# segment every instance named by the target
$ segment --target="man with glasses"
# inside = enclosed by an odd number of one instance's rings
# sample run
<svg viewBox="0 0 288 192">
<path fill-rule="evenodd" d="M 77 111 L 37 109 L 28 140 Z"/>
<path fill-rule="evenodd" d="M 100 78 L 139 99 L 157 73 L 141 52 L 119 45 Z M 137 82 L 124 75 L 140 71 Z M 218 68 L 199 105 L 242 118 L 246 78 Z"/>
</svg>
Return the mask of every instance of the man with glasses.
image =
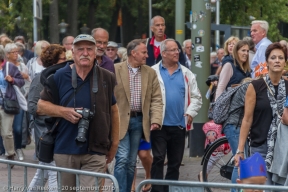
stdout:
<svg viewBox="0 0 288 192">
<path fill-rule="evenodd" d="M 117 54 L 118 48 L 118 44 L 116 42 L 110 41 L 109 40 L 105 54 L 115 63 L 113 64 L 118 63 L 120 63 L 120 59 L 118 55 Z"/>
<path fill-rule="evenodd" d="M 156 130 L 151 132 L 151 140 L 153 159 L 151 174 L 151 179 L 156 179 L 179 180 L 179 169 L 183 157 L 185 142 L 185 136 L 186 130 L 190 130 L 192 125 L 193 120 L 202 106 L 202 100 L 201 95 L 198 89 L 196 79 L 193 73 L 188 69 L 179 63 L 179 55 L 181 51 L 178 46 L 176 41 L 172 39 L 165 39 L 160 45 L 160 49 L 162 57 L 162 61 L 152 67 L 156 71 L 162 92 L 163 106 L 163 121 L 161 130 Z M 162 186 L 152 185 L 152 191 L 156 192 L 168 191 L 168 186 Z M 165 179 L 163 176 L 164 162 L 166 153 L 167 153 L 168 165 Z"/>
<path fill-rule="evenodd" d="M 169 38 L 165 35 L 165 31 L 166 27 L 165 24 L 165 20 L 163 17 L 159 16 L 156 16 L 151 19 L 151 26 L 150 28 L 154 35 L 152 38 L 148 38 L 146 42 L 146 44 L 148 51 L 148 57 L 146 61 L 147 65 L 152 66 L 159 62 L 162 58 L 160 52 L 160 45 L 163 40 L 167 39 Z M 176 41 L 177 44 L 179 49 L 181 49 L 181 53 L 179 55 L 179 60 L 180 64 L 185 65 L 186 61 L 185 55 L 183 54 L 182 49 L 180 44 Z"/>
<path fill-rule="evenodd" d="M 191 68 L 191 55 L 192 51 L 194 48 L 192 44 L 191 39 L 188 39 L 183 42 L 183 46 L 185 53 L 186 61 L 186 65 L 190 70 Z"/>
<path fill-rule="evenodd" d="M 108 70 L 114 73 L 115 73 L 114 63 L 113 62 L 109 57 L 105 55 L 105 51 L 107 48 L 109 38 L 109 34 L 108 31 L 102 28 L 94 28 L 91 33 L 94 38 L 96 42 L 96 59 L 99 66 Z"/>
</svg>

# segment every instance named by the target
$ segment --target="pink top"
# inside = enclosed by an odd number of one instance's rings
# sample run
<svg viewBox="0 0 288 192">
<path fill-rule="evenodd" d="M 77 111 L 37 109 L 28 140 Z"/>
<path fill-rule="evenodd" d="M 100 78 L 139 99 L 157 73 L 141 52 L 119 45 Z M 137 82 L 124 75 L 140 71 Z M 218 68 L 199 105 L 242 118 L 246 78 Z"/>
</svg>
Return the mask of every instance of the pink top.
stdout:
<svg viewBox="0 0 288 192">
<path fill-rule="evenodd" d="M 228 63 L 225 64 L 222 69 L 220 73 L 219 80 L 216 92 L 215 99 L 216 101 L 218 97 L 223 93 L 226 88 L 228 84 L 228 83 L 233 75 L 233 69 L 231 65 L 232 64 L 228 62 Z"/>
</svg>

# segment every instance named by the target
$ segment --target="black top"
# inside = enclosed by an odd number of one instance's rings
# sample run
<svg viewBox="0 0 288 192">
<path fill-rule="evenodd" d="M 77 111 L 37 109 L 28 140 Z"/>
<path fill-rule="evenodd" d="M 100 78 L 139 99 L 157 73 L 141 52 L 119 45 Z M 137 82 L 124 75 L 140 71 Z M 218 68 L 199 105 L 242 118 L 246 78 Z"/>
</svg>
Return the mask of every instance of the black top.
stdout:
<svg viewBox="0 0 288 192">
<path fill-rule="evenodd" d="M 270 105 L 270 101 L 267 94 L 267 86 L 262 77 L 261 79 L 252 81 L 251 83 L 253 86 L 255 90 L 256 94 L 256 103 L 253 116 L 253 120 L 250 132 L 251 144 L 252 147 L 257 147 L 265 143 L 267 139 L 268 132 L 273 118 L 272 117 L 272 110 Z M 277 91 L 275 92 L 278 92 L 278 88 L 277 86 Z"/>
</svg>

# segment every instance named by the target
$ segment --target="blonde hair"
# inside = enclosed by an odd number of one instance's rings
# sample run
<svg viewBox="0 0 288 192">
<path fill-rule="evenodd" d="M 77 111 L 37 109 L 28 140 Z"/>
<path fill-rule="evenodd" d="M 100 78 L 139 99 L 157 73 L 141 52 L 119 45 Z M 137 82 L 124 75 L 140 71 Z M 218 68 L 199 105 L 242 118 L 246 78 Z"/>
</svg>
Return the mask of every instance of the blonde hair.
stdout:
<svg viewBox="0 0 288 192">
<path fill-rule="evenodd" d="M 229 37 L 225 42 L 224 45 L 224 49 L 225 55 L 228 55 L 229 53 L 228 48 L 228 44 L 233 41 L 236 41 L 236 44 L 239 40 L 239 38 L 235 36 L 233 36 Z"/>
<path fill-rule="evenodd" d="M 37 56 L 40 56 L 42 52 L 42 51 L 41 47 L 43 43 L 47 43 L 45 44 L 50 45 L 50 43 L 44 40 L 41 40 L 36 42 L 34 50 Z"/>
<path fill-rule="evenodd" d="M 72 52 L 73 51 L 69 50 L 65 52 L 66 58 L 66 60 L 73 60 Z"/>
</svg>

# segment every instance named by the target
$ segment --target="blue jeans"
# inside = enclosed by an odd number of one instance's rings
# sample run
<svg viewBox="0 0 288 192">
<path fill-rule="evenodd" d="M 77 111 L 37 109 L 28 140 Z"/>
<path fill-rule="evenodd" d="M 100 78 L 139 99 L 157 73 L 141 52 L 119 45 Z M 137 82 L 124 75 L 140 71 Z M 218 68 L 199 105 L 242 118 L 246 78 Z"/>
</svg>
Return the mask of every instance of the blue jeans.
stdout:
<svg viewBox="0 0 288 192">
<path fill-rule="evenodd" d="M 22 127 L 24 112 L 24 110 L 20 109 L 20 110 L 19 114 L 15 115 L 14 118 L 13 125 L 14 139 L 15 149 L 21 149 L 22 147 L 22 135 L 23 135 L 22 131 Z"/>
<path fill-rule="evenodd" d="M 142 135 L 143 130 L 142 125 L 142 116 L 137 116 L 139 117 L 131 117 L 130 120 L 127 132 L 123 139 L 120 142 L 115 158 L 116 162 L 114 170 L 114 175 L 117 180 L 118 180 L 120 192 L 130 192 L 134 176 L 135 169 L 136 165 L 136 161 L 138 149 Z"/>
<path fill-rule="evenodd" d="M 232 150 L 233 155 L 235 155 L 237 150 L 238 146 L 240 131 L 240 127 L 236 127 L 236 126 L 231 124 L 227 124 L 224 128 L 223 131 L 227 138 L 230 146 Z M 236 184 L 237 183 L 236 181 L 238 177 L 238 167 L 234 167 L 231 179 L 231 182 Z M 232 187 L 231 192 L 237 192 L 237 189 L 233 189 Z"/>
</svg>

